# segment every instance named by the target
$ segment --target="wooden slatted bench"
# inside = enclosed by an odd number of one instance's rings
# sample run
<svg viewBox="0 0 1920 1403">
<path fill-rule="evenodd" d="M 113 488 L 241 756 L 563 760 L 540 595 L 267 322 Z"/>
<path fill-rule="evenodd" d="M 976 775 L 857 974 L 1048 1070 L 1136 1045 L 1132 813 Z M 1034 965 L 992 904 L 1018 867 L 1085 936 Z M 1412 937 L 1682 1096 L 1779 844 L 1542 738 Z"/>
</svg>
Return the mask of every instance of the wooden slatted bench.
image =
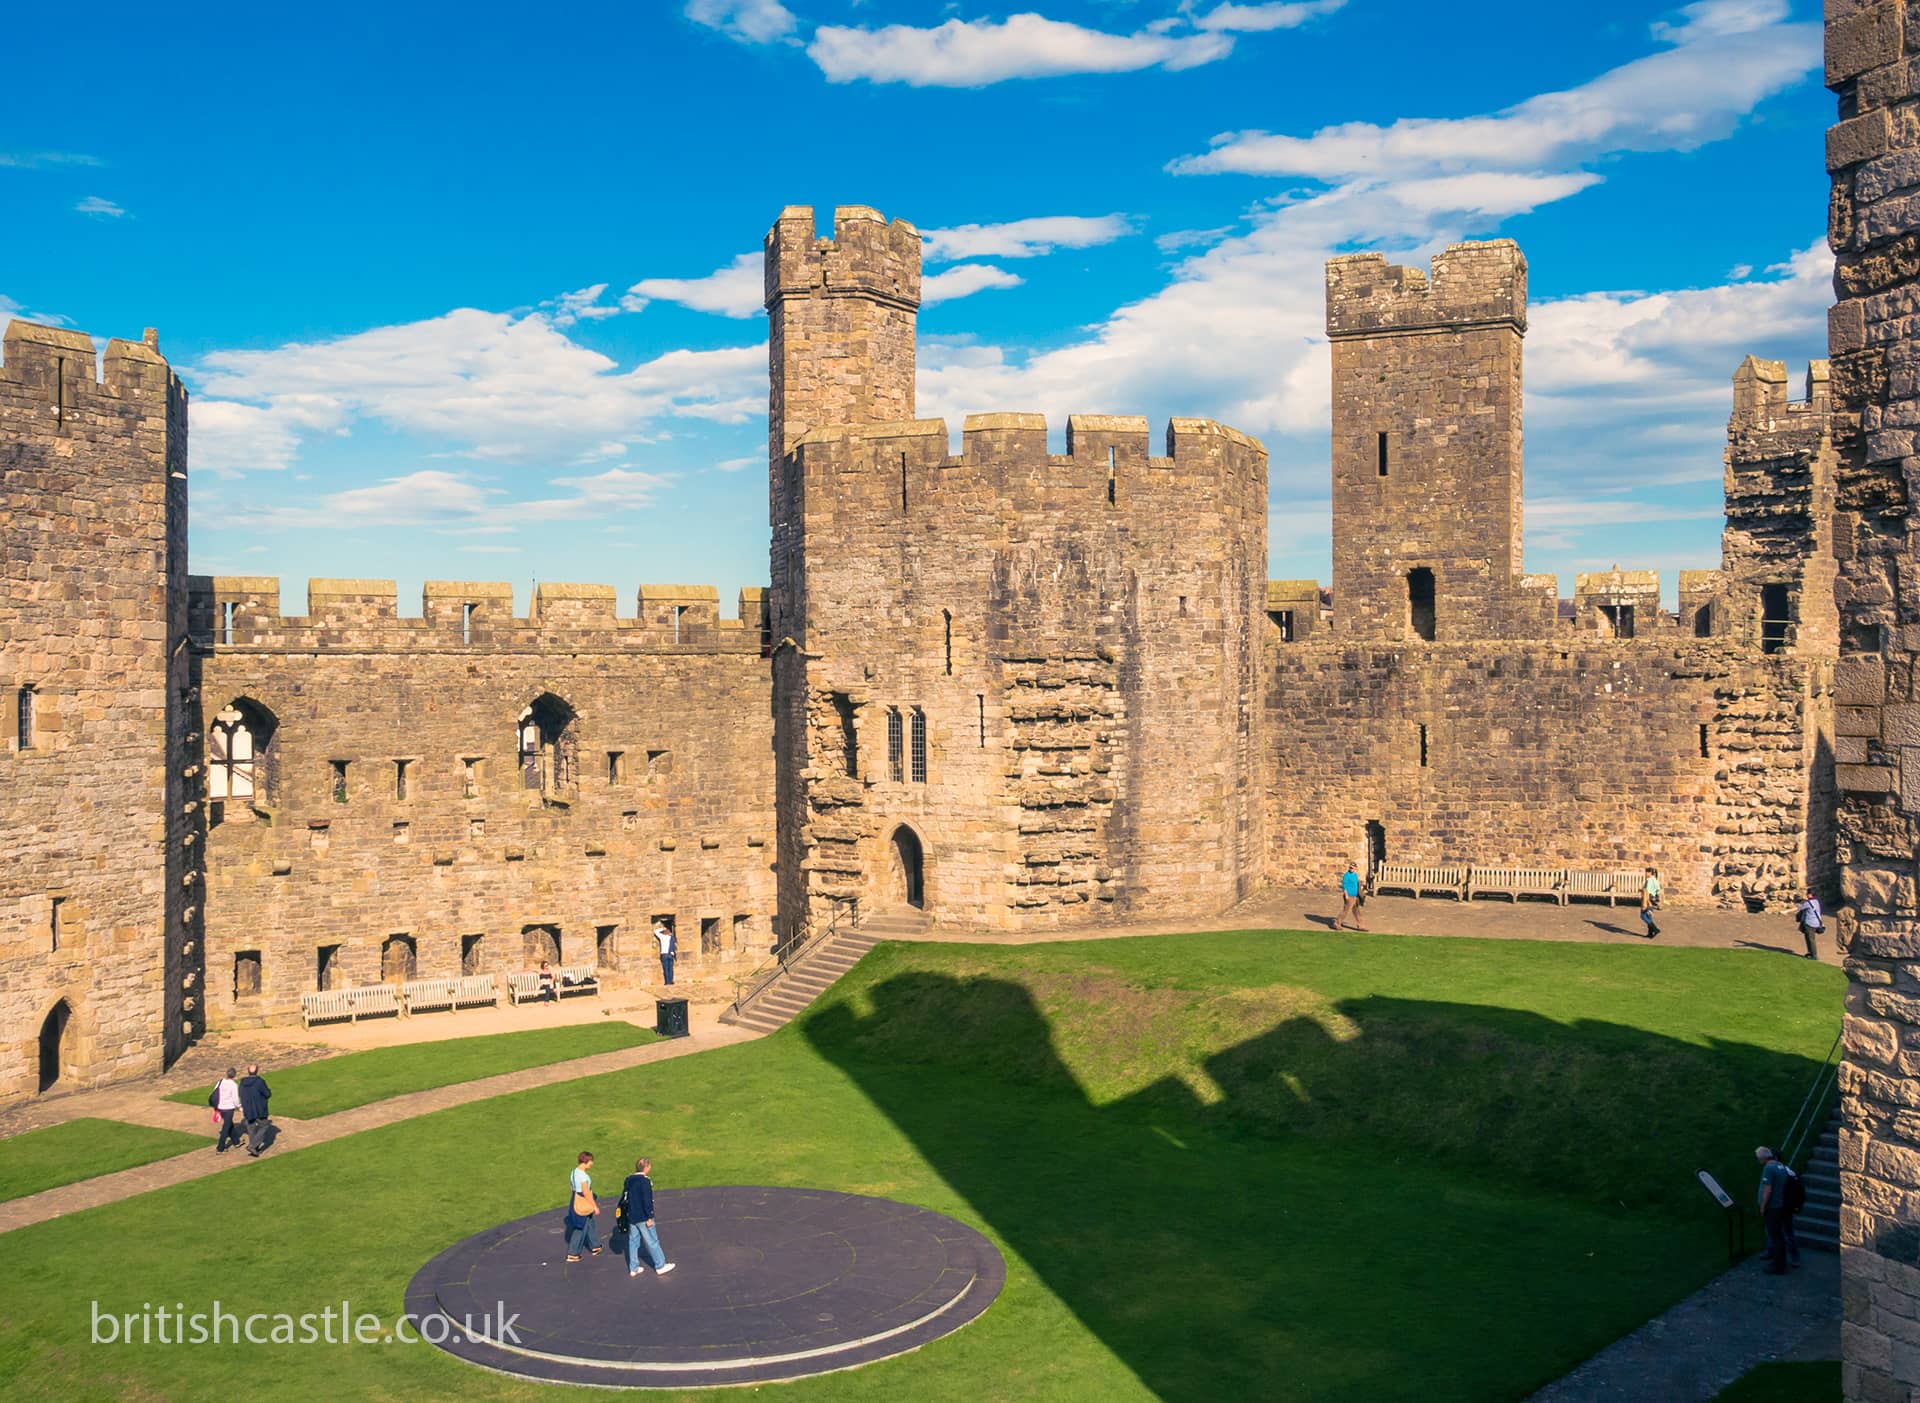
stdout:
<svg viewBox="0 0 1920 1403">
<path fill-rule="evenodd" d="M 1624 871 L 1573 870 L 1568 873 L 1566 898 L 1605 898 L 1611 908 L 1622 897 L 1638 902 L 1644 883 L 1643 874 Z"/>
<path fill-rule="evenodd" d="M 353 988 L 309 992 L 301 996 L 303 1024 L 310 1027 L 316 1022 L 342 1019 L 353 1021 L 360 1017 L 386 1013 L 399 1014 L 401 1006 L 397 992 L 392 985 L 378 984 Z"/>
<path fill-rule="evenodd" d="M 1549 896 L 1564 905 L 1567 873 L 1565 869 L 1472 866 L 1469 870 L 1466 891 L 1468 900 L 1477 895 L 1505 894 L 1516 903 L 1521 896 Z"/>
<path fill-rule="evenodd" d="M 509 1000 L 514 1004 L 539 999 L 541 995 L 538 971 L 511 972 L 506 977 Z"/>
<path fill-rule="evenodd" d="M 558 985 L 558 992 L 562 998 L 574 994 L 599 994 L 599 988 L 596 967 L 590 964 L 578 964 L 556 967 L 554 971 Z"/>
<path fill-rule="evenodd" d="M 406 1012 L 410 1015 L 424 1009 L 455 1009 L 497 1003 L 498 993 L 493 976 L 484 974 L 408 981 L 402 986 L 401 993 Z"/>
<path fill-rule="evenodd" d="M 1382 863 L 1376 870 L 1372 879 L 1372 889 L 1376 892 L 1389 888 L 1406 891 L 1417 899 L 1423 892 L 1439 892 L 1464 899 L 1468 870 L 1464 864 L 1445 864 L 1423 865 L 1404 863 Z"/>
</svg>

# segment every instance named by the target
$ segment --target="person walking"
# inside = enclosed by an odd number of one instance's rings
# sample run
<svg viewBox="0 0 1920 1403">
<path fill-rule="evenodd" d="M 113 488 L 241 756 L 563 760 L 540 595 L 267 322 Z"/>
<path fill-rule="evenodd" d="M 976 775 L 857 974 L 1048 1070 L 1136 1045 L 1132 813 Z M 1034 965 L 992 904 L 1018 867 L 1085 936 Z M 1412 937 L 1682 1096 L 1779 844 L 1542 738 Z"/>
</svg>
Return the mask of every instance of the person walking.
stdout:
<svg viewBox="0 0 1920 1403">
<path fill-rule="evenodd" d="M 653 1189 L 650 1177 L 651 1159 L 642 1155 L 636 1162 L 635 1171 L 624 1180 L 622 1201 L 625 1205 L 628 1226 L 627 1257 L 630 1278 L 643 1274 L 639 1259 L 643 1242 L 649 1259 L 660 1276 L 674 1270 L 675 1264 L 666 1260 L 657 1235 Z"/>
<path fill-rule="evenodd" d="M 1355 863 L 1349 862 L 1341 879 L 1342 903 L 1340 915 L 1336 923 L 1336 929 L 1347 928 L 1364 931 L 1365 927 L 1359 924 L 1362 903 L 1361 884 Z M 1348 924 L 1351 916 L 1352 924 Z"/>
<path fill-rule="evenodd" d="M 590 1151 L 581 1151 L 570 1177 L 571 1193 L 566 1221 L 567 1233 L 567 1262 L 579 1262 L 583 1248 L 589 1249 L 589 1255 L 597 1256 L 603 1250 L 599 1241 L 596 1218 L 600 1210 L 593 1193 L 590 1172 L 594 1157 Z"/>
<path fill-rule="evenodd" d="M 242 1133 L 235 1118 L 242 1108 L 235 1068 L 229 1067 L 210 1095 L 209 1102 L 220 1119 L 220 1129 L 215 1152 L 224 1153 L 230 1144 L 237 1146 L 242 1142 Z"/>
<path fill-rule="evenodd" d="M 1652 913 L 1659 908 L 1661 887 L 1656 868 L 1648 865 L 1641 895 L 1640 916 L 1650 939 L 1658 938 L 1660 931 Z"/>
<path fill-rule="evenodd" d="M 1766 1271 L 1770 1274 L 1785 1274 L 1790 1265 L 1800 1266 L 1797 1242 L 1791 1223 L 1795 1206 L 1793 1188 L 1798 1176 L 1767 1147 L 1756 1147 L 1755 1156 L 1761 1167 L 1759 1200 L 1766 1240 Z"/>
<path fill-rule="evenodd" d="M 1796 910 L 1796 923 L 1806 947 L 1806 959 L 1818 960 L 1817 936 L 1824 931 L 1821 904 L 1813 891 L 1808 890 Z"/>
<path fill-rule="evenodd" d="M 674 982 L 674 964 L 677 953 L 677 942 L 674 931 L 664 922 L 656 922 L 652 932 L 659 946 L 659 957 L 664 984 L 671 987 Z"/>
<path fill-rule="evenodd" d="M 246 1076 L 239 1081 L 237 1089 L 246 1131 L 249 1157 L 259 1157 L 265 1146 L 265 1139 L 269 1126 L 268 1104 L 271 1094 L 267 1082 L 260 1076 L 258 1064 L 249 1064 Z"/>
</svg>

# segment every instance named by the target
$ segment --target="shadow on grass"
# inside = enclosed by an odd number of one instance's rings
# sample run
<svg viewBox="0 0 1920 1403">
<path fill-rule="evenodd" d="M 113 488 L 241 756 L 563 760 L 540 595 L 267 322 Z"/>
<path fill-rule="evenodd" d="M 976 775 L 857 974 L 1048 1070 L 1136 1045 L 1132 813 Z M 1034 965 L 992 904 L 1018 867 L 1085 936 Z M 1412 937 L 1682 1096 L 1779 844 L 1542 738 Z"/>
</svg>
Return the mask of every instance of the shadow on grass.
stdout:
<svg viewBox="0 0 1920 1403">
<path fill-rule="evenodd" d="M 1810 1059 L 1727 1042 L 1701 1046 L 1606 1022 L 1563 1023 L 1512 1009 L 1371 996 L 1337 1003 L 1337 1018 L 1294 1016 L 1203 1061 L 1196 1076 L 1167 1077 L 1102 1105 L 1091 1101 L 1054 1045 L 1053 1031 L 1024 985 L 919 972 L 889 978 L 860 996 L 871 1008 L 834 1003 L 802 1020 L 800 1034 L 856 1084 L 1046 1285 L 1154 1394 L 1166 1399 L 1487 1400 L 1523 1397 L 1725 1267 L 1721 1222 L 1692 1178 L 1700 1167 L 1743 1186 L 1742 1148 L 1788 1113 L 1814 1068 Z"/>
</svg>

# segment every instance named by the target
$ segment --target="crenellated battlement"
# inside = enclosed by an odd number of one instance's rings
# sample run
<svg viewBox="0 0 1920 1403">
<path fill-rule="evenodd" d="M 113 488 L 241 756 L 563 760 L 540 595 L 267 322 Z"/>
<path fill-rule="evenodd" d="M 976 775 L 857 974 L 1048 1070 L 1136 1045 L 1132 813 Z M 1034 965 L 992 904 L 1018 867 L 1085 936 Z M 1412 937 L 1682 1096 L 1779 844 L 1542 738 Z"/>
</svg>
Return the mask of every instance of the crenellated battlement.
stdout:
<svg viewBox="0 0 1920 1403">
<path fill-rule="evenodd" d="M 765 301 L 770 308 L 788 296 L 856 296 L 875 298 L 911 310 L 919 307 L 921 292 L 921 236 L 913 224 L 897 219 L 890 221 L 867 205 L 844 205 L 835 208 L 832 238 L 816 237 L 815 213 L 811 206 L 787 206 L 765 238 Z"/>
<path fill-rule="evenodd" d="M 1788 375 L 1785 363 L 1748 355 L 1734 373 L 1733 405 L 1729 426 L 1732 434 L 1750 430 L 1772 431 L 1782 429 L 1824 428 L 1831 408 L 1829 362 L 1823 359 L 1809 361 L 1803 400 L 1788 400 Z"/>
<path fill-rule="evenodd" d="M 141 341 L 110 339 L 103 354 L 97 353 L 92 338 L 83 332 L 15 319 L 9 322 L 0 343 L 0 383 L 10 383 L 45 400 L 59 415 L 99 401 L 122 401 L 148 413 L 154 401 L 165 401 L 169 395 L 185 396 L 185 390 L 158 349 L 158 331 L 147 328 Z"/>
<path fill-rule="evenodd" d="M 421 615 L 401 616 L 396 583 L 390 580 L 310 579 L 306 615 L 283 615 L 278 578 L 191 576 L 188 593 L 190 637 L 200 646 L 387 650 L 467 648 L 520 651 L 551 648 L 746 653 L 761 651 L 767 592 L 757 586 L 739 591 L 739 618 L 720 618 L 715 587 L 647 584 L 638 588 L 636 617 L 619 617 L 614 586 L 544 582 L 536 586 L 527 616 L 516 617 L 512 585 L 502 582 L 429 581 L 423 586 Z"/>
<path fill-rule="evenodd" d="M 1390 264 L 1377 252 L 1331 258 L 1326 265 L 1326 313 L 1329 339 L 1340 339 L 1486 327 L 1508 327 L 1523 335 L 1527 326 L 1527 263 L 1517 244 L 1510 239 L 1452 244 L 1432 259 L 1431 276 L 1421 269 Z"/>
</svg>

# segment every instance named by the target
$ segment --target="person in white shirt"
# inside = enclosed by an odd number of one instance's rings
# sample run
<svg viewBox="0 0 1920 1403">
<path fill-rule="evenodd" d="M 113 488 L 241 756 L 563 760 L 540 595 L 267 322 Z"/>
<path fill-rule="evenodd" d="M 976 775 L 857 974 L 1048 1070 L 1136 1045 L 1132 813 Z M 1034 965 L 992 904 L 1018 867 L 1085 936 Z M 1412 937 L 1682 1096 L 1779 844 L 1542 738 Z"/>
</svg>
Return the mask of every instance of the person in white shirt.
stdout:
<svg viewBox="0 0 1920 1403">
<path fill-rule="evenodd" d="M 242 1105 L 236 1077 L 237 1068 L 230 1067 L 223 1078 L 218 1081 L 209 1099 L 209 1103 L 220 1118 L 220 1130 L 215 1153 L 224 1153 L 230 1144 L 237 1146 L 243 1142 L 243 1131 L 236 1119 Z"/>
<path fill-rule="evenodd" d="M 653 934 L 659 946 L 659 956 L 664 983 L 670 987 L 674 982 L 674 963 L 677 953 L 677 943 L 673 930 L 664 922 L 657 922 L 653 929 Z"/>
</svg>

